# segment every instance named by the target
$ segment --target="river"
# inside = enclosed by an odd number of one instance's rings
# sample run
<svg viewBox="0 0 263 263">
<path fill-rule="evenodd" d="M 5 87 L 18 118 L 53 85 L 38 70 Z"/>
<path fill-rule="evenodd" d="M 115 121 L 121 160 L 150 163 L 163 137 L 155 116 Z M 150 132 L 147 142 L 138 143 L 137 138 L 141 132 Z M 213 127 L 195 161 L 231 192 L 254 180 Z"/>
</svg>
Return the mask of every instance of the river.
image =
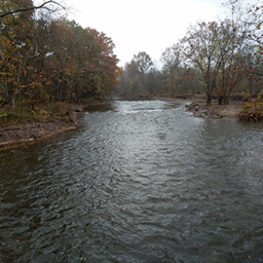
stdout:
<svg viewBox="0 0 263 263">
<path fill-rule="evenodd" d="M 234 120 L 210 120 L 194 118 L 184 108 L 184 104 L 162 101 L 144 101 L 134 102 L 116 101 L 108 107 L 94 108 L 83 114 L 83 126 L 76 131 L 63 134 L 44 142 L 15 150 L 0 153 L 0 262 L 33 262 L 37 263 L 72 262 L 123 262 L 127 263 L 194 262 L 214 263 L 221 262 L 263 262 L 263 126 L 255 124 L 243 124 Z"/>
</svg>

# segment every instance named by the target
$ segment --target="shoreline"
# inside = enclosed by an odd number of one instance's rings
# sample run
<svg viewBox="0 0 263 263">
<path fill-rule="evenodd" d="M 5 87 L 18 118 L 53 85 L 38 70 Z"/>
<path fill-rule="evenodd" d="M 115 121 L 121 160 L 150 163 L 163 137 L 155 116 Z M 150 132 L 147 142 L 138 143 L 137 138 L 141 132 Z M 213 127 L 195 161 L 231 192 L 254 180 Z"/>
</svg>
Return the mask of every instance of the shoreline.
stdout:
<svg viewBox="0 0 263 263">
<path fill-rule="evenodd" d="M 193 116 L 198 118 L 215 119 L 222 119 L 227 120 L 234 119 L 238 119 L 238 115 L 242 110 L 242 109 L 246 102 L 240 101 L 231 101 L 230 104 L 226 105 L 219 105 L 215 102 L 213 102 L 209 105 L 206 105 L 206 102 L 202 100 L 194 99 L 191 103 L 185 106 L 188 112 L 192 112 Z"/>
<path fill-rule="evenodd" d="M 72 124 L 66 121 L 62 121 L 58 120 L 59 121 L 55 121 L 43 123 L 36 122 L 17 125 L 15 126 L 11 126 L 7 128 L 0 128 L 0 151 L 3 151 L 27 145 L 33 144 L 38 142 L 52 137 L 59 134 L 77 129 L 79 125 Z"/>
<path fill-rule="evenodd" d="M 0 151 L 3 151 L 19 147 L 36 143 L 54 136 L 65 132 L 70 131 L 77 129 L 81 125 L 79 119 L 80 115 L 83 111 L 83 106 L 78 105 L 74 105 L 70 112 L 67 120 L 57 119 L 53 121 L 45 122 L 34 121 L 8 126 L 9 127 L 0 128 Z"/>
<path fill-rule="evenodd" d="M 98 100 L 91 98 L 84 100 L 82 104 L 76 104 L 71 106 L 71 109 L 66 119 L 57 119 L 52 121 L 46 122 L 33 121 L 14 125 L 8 126 L 9 127 L 0 128 L 0 152 L 3 151 L 13 149 L 27 145 L 34 144 L 40 141 L 45 140 L 62 133 L 75 130 L 81 126 L 80 118 L 83 112 L 90 106 L 94 106 L 106 104 L 110 103 L 108 100 Z"/>
<path fill-rule="evenodd" d="M 178 98 L 174 98 L 156 97 L 152 99 L 171 101 L 181 103 L 188 103 L 185 107 L 185 108 L 187 112 L 191 112 L 193 117 L 199 118 L 212 119 L 221 119 L 225 120 L 238 119 L 238 114 L 243 110 L 243 106 L 247 103 L 246 101 L 236 100 L 231 100 L 229 104 L 225 105 L 218 105 L 217 100 L 213 100 L 210 105 L 207 105 L 205 99 L 201 97 L 194 96 L 192 97 Z"/>
<path fill-rule="evenodd" d="M 86 103 L 83 105 L 75 105 L 70 112 L 68 120 L 56 120 L 49 122 L 32 122 L 15 125 L 4 128 L 0 128 L 0 151 L 12 149 L 26 145 L 33 144 L 65 132 L 74 130 L 81 126 L 79 119 L 82 112 L 89 106 L 105 104 L 108 101 L 100 102 Z M 207 105 L 203 99 L 196 97 L 191 97 L 187 98 L 151 98 L 153 99 L 157 99 L 169 101 L 173 101 L 182 103 L 191 102 L 185 106 L 187 112 L 191 112 L 193 117 L 212 119 L 237 119 L 237 116 L 240 112 L 245 102 L 239 101 L 233 101 L 228 105 L 218 105 L 213 101 L 211 105 Z"/>
</svg>

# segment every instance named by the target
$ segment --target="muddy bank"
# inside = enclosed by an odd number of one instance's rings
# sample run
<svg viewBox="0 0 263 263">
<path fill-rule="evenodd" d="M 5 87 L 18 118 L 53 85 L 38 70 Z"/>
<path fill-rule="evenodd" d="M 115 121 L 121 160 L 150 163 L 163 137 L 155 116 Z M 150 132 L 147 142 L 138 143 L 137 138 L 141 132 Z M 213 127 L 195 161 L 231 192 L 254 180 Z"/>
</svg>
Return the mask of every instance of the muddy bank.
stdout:
<svg viewBox="0 0 263 263">
<path fill-rule="evenodd" d="M 75 106 L 70 113 L 67 120 L 55 120 L 51 122 L 33 122 L 27 123 L 11 126 L 4 128 L 0 128 L 0 151 L 18 147 L 25 144 L 31 144 L 41 140 L 45 139 L 63 132 L 76 129 L 80 125 L 79 118 L 81 111 L 82 113 L 83 107 L 81 106 Z"/>
<path fill-rule="evenodd" d="M 232 119 L 237 118 L 237 116 L 242 110 L 243 105 L 244 107 L 245 102 L 239 101 L 231 101 L 229 105 L 219 105 L 215 103 L 216 102 L 210 104 L 212 105 L 208 105 L 203 101 L 195 101 L 185 106 L 186 110 L 190 112 L 192 112 L 194 117 L 204 118 L 215 119 Z"/>
</svg>

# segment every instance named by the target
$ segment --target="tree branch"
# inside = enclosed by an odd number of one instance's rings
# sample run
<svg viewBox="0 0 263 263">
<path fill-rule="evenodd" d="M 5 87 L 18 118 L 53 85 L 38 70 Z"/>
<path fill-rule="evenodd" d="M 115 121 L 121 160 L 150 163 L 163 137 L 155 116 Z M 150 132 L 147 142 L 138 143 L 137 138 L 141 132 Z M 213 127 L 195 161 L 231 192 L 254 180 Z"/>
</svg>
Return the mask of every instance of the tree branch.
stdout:
<svg viewBox="0 0 263 263">
<path fill-rule="evenodd" d="M 29 8 L 22 8 L 6 12 L 7 13 L 0 14 L 0 19 L 6 16 L 11 15 L 18 13 L 31 11 L 44 8 L 48 10 L 52 10 L 46 6 L 50 4 L 54 4 L 58 6 L 63 9 L 65 9 L 62 5 L 57 2 L 53 0 L 48 0 L 50 1 L 47 1 L 38 6 L 34 6 Z"/>
<path fill-rule="evenodd" d="M 9 62 L 11 59 L 9 58 L 0 68 L 0 73 L 2 71 Z"/>
</svg>

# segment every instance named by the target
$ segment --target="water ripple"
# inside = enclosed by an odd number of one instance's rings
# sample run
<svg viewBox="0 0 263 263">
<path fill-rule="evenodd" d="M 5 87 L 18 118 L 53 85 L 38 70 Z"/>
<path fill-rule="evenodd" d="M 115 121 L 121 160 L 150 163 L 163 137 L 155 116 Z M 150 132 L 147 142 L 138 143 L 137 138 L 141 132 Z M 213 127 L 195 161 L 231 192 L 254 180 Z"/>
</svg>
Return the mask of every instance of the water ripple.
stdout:
<svg viewBox="0 0 263 263">
<path fill-rule="evenodd" d="M 196 119 L 184 112 L 184 105 L 163 101 L 117 102 L 101 112 L 96 108 L 92 113 L 85 114 L 83 118 L 84 127 L 77 131 L 68 133 L 44 143 L 4 154 L 0 161 L 0 262 L 7 262 L 206 262 L 262 262 L 263 258 L 263 209 L 263 198 L 262 127 L 255 125 L 242 125 L 235 121 L 219 121 Z"/>
</svg>

